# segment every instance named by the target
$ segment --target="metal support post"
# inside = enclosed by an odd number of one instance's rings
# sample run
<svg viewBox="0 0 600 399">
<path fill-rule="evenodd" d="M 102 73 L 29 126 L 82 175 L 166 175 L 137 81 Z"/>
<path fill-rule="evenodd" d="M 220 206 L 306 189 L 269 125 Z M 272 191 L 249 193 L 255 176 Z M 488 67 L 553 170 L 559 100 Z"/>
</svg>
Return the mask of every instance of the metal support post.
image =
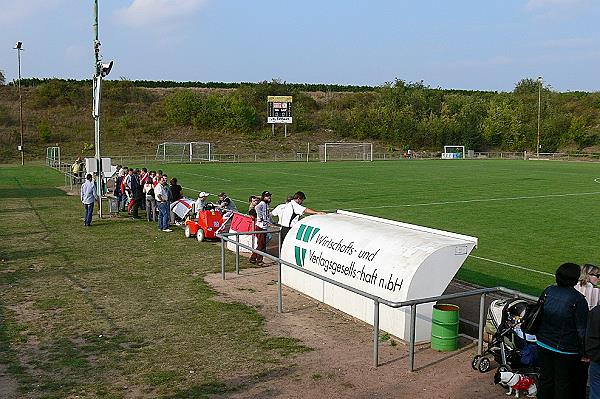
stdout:
<svg viewBox="0 0 600 399">
<path fill-rule="evenodd" d="M 282 313 L 282 264 L 280 260 L 281 260 L 281 229 L 278 233 L 278 260 L 279 258 L 278 265 L 278 313 Z"/>
<path fill-rule="evenodd" d="M 281 234 L 281 230 L 279 230 L 278 233 L 278 258 L 281 258 L 282 239 Z"/>
<path fill-rule="evenodd" d="M 478 355 L 482 355 L 483 351 L 483 338 L 485 319 L 485 303 L 486 295 L 484 292 L 480 297 L 479 319 L 478 332 Z"/>
<path fill-rule="evenodd" d="M 409 368 L 410 372 L 414 372 L 415 342 L 415 338 L 416 316 L 416 304 L 412 304 L 410 310 L 410 327 L 409 350 Z"/>
<path fill-rule="evenodd" d="M 225 280 L 225 241 L 222 237 L 221 242 L 221 269 L 222 279 Z"/>
<path fill-rule="evenodd" d="M 236 239 L 236 273 L 239 274 L 240 274 L 240 259 L 239 240 L 239 235 L 237 234 L 235 235 Z"/>
<path fill-rule="evenodd" d="M 278 264 L 278 313 L 282 313 L 283 312 L 282 305 L 282 265 L 279 261 Z"/>
<path fill-rule="evenodd" d="M 374 316 L 373 329 L 374 327 L 373 334 L 373 350 L 374 366 L 378 368 L 379 358 L 379 301 L 374 299 Z"/>
</svg>

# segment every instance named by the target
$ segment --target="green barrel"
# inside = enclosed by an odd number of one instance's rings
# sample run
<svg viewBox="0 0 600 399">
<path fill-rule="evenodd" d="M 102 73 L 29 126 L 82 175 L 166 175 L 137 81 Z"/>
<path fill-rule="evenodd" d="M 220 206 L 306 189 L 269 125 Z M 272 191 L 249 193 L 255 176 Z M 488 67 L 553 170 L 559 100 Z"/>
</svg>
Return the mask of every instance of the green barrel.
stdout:
<svg viewBox="0 0 600 399">
<path fill-rule="evenodd" d="M 458 306 L 450 304 L 438 304 L 433 306 L 432 321 L 431 344 L 431 348 L 438 351 L 453 351 L 458 349 L 459 310 Z"/>
</svg>

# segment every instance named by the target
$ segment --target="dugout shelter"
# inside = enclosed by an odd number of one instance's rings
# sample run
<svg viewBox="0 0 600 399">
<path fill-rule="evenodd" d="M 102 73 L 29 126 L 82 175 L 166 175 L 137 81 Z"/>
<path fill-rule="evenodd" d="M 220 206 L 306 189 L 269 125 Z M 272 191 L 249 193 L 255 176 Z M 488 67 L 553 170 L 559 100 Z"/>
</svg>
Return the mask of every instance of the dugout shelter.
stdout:
<svg viewBox="0 0 600 399">
<path fill-rule="evenodd" d="M 465 235 L 340 210 L 336 213 L 309 216 L 303 219 L 291 229 L 283 243 L 281 257 L 286 261 L 359 290 L 393 302 L 439 296 L 443 293 L 469 254 L 477 245 L 477 238 Z M 282 272 L 282 283 L 288 286 L 370 324 L 373 320 L 374 309 L 372 300 L 284 265 Z M 410 336 L 410 307 L 394 308 L 382 304 L 379 318 L 380 328 L 407 342 Z M 418 305 L 415 337 L 418 342 L 430 340 L 433 303 Z"/>
</svg>

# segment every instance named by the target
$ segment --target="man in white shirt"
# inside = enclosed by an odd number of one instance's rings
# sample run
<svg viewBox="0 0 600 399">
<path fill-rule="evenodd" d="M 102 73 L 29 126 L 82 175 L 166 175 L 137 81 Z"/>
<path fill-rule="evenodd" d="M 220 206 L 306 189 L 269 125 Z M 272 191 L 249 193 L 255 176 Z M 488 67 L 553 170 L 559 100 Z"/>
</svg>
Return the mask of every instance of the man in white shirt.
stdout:
<svg viewBox="0 0 600 399">
<path fill-rule="evenodd" d="M 278 212 L 279 220 L 282 229 L 281 232 L 281 239 L 283 240 L 293 225 L 297 223 L 301 215 L 306 214 L 312 215 L 317 214 L 325 214 L 325 212 L 316 211 L 312 209 L 305 207 L 302 205 L 306 197 L 304 193 L 298 190 L 294 195 L 289 203 L 288 203 Z"/>
<path fill-rule="evenodd" d="M 84 206 L 84 226 L 91 226 L 94 204 L 97 198 L 97 194 L 96 192 L 95 185 L 92 181 L 92 174 L 87 174 L 86 181 L 82 184 L 81 189 L 81 200 Z"/>
<path fill-rule="evenodd" d="M 167 176 L 161 176 L 160 182 L 155 186 L 154 190 L 157 207 L 159 213 L 158 218 L 158 227 L 161 231 L 165 232 L 169 232 L 173 231 L 169 228 L 169 220 L 170 210 L 169 206 L 168 193 L 165 187 L 167 183 Z"/>
</svg>

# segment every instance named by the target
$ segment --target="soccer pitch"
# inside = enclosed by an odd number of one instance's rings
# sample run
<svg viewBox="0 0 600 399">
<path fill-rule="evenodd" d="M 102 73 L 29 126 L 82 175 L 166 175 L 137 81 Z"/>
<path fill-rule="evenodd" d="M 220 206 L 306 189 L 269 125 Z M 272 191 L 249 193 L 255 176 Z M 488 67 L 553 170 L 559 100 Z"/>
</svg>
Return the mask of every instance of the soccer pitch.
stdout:
<svg viewBox="0 0 600 399">
<path fill-rule="evenodd" d="M 161 169 L 171 177 L 177 177 L 187 196 L 196 197 L 198 191 L 207 191 L 215 194 L 223 190 L 233 197 L 241 211 L 247 210 L 247 196 L 267 190 L 273 193 L 272 207 L 284 201 L 285 197 L 297 191 L 304 191 L 307 196 L 306 205 L 314 209 L 332 211 L 342 209 L 479 237 L 479 247 L 472 253 L 459 272 L 458 277 L 466 281 L 488 286 L 501 285 L 535 294 L 554 281 L 553 272 L 562 262 L 595 263 L 600 261 L 600 249 L 597 243 L 600 191 L 600 169 L 598 164 L 578 162 L 488 160 L 404 160 L 368 162 L 220 164 L 154 164 L 145 166 L 152 169 Z"/>
</svg>

